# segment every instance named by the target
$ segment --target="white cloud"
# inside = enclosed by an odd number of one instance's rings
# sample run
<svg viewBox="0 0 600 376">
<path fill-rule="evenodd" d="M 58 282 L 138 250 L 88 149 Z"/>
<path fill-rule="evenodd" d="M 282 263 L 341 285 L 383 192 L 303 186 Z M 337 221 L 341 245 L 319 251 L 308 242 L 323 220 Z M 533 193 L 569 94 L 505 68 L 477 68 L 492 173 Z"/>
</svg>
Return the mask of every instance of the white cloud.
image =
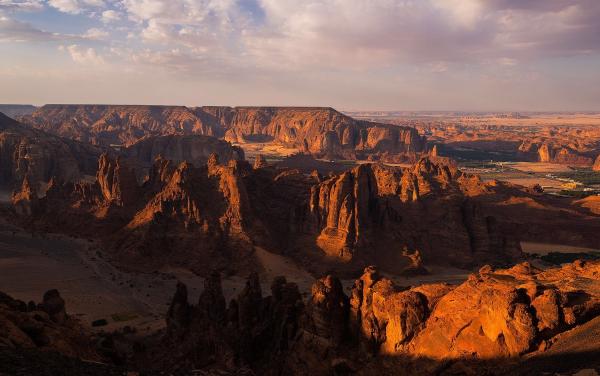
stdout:
<svg viewBox="0 0 600 376">
<path fill-rule="evenodd" d="M 0 41 L 5 42 L 33 42 L 50 41 L 63 39 L 67 39 L 70 37 L 61 34 L 48 32 L 37 28 L 28 23 L 16 20 L 0 13 Z"/>
<path fill-rule="evenodd" d="M 38 11 L 43 9 L 44 5 L 42 0 L 0 0 L 0 10 L 6 10 L 29 11 Z"/>
<path fill-rule="evenodd" d="M 87 10 L 95 8 L 101 8 L 106 6 L 104 0 L 48 0 L 49 5 L 64 13 L 75 14 L 79 14 Z"/>
<path fill-rule="evenodd" d="M 118 21 L 121 19 L 121 15 L 117 11 L 110 9 L 112 10 L 107 10 L 102 12 L 101 17 L 101 21 L 104 23 L 109 23 L 113 22 Z"/>
<path fill-rule="evenodd" d="M 96 40 L 101 40 L 106 39 L 109 35 L 109 33 L 105 30 L 97 28 L 92 28 L 87 30 L 83 37 L 87 39 Z"/>
<path fill-rule="evenodd" d="M 98 55 L 95 49 L 91 48 L 86 48 L 75 44 L 65 47 L 63 46 L 59 47 L 60 50 L 67 51 L 74 62 L 78 64 L 89 66 L 100 66 L 105 65 L 105 61 L 102 56 Z"/>
</svg>

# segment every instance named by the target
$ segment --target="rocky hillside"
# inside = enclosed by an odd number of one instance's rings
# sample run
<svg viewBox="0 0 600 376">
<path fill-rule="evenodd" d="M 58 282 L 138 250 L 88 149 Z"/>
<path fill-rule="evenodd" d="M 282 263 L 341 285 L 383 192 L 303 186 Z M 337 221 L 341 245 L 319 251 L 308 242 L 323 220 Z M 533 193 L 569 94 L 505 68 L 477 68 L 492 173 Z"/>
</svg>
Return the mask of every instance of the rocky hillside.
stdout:
<svg viewBox="0 0 600 376">
<path fill-rule="evenodd" d="M 21 186 L 25 177 L 36 191 L 43 187 L 52 177 L 67 181 L 76 180 L 85 175 L 93 175 L 96 169 L 97 159 L 101 152 L 99 148 L 60 137 L 35 129 L 31 129 L 4 115 L 0 114 L 0 187 L 11 189 Z"/>
<path fill-rule="evenodd" d="M 176 163 L 157 157 L 144 183 L 139 183 L 135 170 L 124 158 L 115 158 L 105 154 L 100 158 L 95 181 L 70 183 L 52 179 L 45 197 L 37 198 L 27 181 L 13 199 L 18 212 L 44 226 L 88 237 L 97 237 L 108 242 L 118 258 L 131 263 L 155 265 L 183 262 L 202 273 L 212 266 L 230 268 L 248 266 L 252 261 L 252 245 L 259 245 L 295 258 L 317 273 L 328 267 L 351 270 L 376 262 L 395 272 L 424 273 L 423 264 L 442 263 L 456 266 L 507 263 L 521 256 L 517 235 L 510 231 L 510 222 L 496 218 L 477 198 L 488 194 L 488 188 L 478 178 L 463 174 L 451 166 L 424 158 L 411 168 L 404 169 L 367 164 L 326 179 L 316 173 L 307 175 L 295 170 L 277 169 L 258 162 L 253 170 L 248 162 L 233 160 L 221 164 L 215 154 L 206 164 L 196 167 L 187 162 Z"/>
<path fill-rule="evenodd" d="M 97 360 L 101 360 L 91 340 L 86 334 L 76 319 L 68 315 L 65 308 L 65 303 L 57 290 L 49 290 L 44 294 L 42 303 L 37 304 L 32 301 L 28 303 L 18 300 L 0 292 L 0 333 L 0 352 L 4 349 L 24 349 L 48 351 L 54 351 L 69 356 Z"/>
<path fill-rule="evenodd" d="M 166 334 L 156 351 L 149 354 L 151 367 L 172 371 L 199 368 L 227 373 L 255 371 L 259 374 L 321 375 L 352 374 L 394 375 L 519 374 L 519 370 L 528 369 L 533 375 L 545 371 L 573 371 L 598 366 L 598 359 L 585 355 L 587 350 L 600 351 L 598 341 L 589 343 L 584 335 L 576 333 L 580 327 L 597 328 L 600 311 L 600 263 L 575 262 L 555 269 L 539 270 L 525 262 L 508 269 L 483 268 L 460 285 L 432 284 L 412 287 L 398 286 L 382 276 L 375 267 L 367 267 L 347 296 L 339 279 L 331 275 L 317 280 L 307 301 L 303 301 L 296 285 L 281 277 L 273 281 L 270 294 L 263 292 L 256 274 L 250 276 L 243 291 L 227 305 L 224 298 L 219 275 L 213 273 L 206 281 L 204 290 L 197 304 L 189 304 L 185 285 L 180 284 L 168 312 Z"/>
<path fill-rule="evenodd" d="M 220 160 L 226 163 L 232 160 L 244 160 L 244 152 L 242 148 L 232 146 L 230 143 L 213 137 L 196 135 L 172 135 L 168 136 L 163 136 L 147 137 L 139 141 L 128 147 L 121 150 L 120 155 L 130 160 L 132 164 L 143 169 L 147 169 L 151 167 L 155 160 L 159 156 L 177 163 L 186 161 L 198 167 L 206 164 L 211 154 L 217 154 Z"/>
<path fill-rule="evenodd" d="M 20 105 L 4 104 L 0 104 L 0 112 L 11 118 L 17 118 L 17 117 L 29 115 L 35 111 L 37 107 L 30 105 Z"/>
<path fill-rule="evenodd" d="M 374 123 L 353 119 L 330 108 L 244 107 L 205 107 L 191 108 L 171 106 L 113 106 L 91 105 L 45 105 L 32 114 L 20 119 L 34 127 L 66 137 L 99 145 L 130 145 L 145 137 L 151 136 L 196 134 L 221 137 L 230 142 L 269 142 L 322 156 L 350 158 L 364 158 L 385 153 L 403 156 L 414 160 L 414 154 L 426 151 L 425 139 L 412 128 Z"/>
</svg>

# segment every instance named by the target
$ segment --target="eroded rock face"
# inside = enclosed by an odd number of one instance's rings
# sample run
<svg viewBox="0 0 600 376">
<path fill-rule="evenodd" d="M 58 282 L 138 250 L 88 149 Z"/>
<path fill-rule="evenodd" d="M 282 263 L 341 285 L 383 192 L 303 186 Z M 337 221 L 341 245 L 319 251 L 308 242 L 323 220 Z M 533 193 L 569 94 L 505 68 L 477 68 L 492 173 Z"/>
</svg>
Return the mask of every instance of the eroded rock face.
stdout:
<svg viewBox="0 0 600 376">
<path fill-rule="evenodd" d="M 50 226 L 56 226 L 59 231 L 70 231 L 100 238 L 108 243 L 115 252 L 115 256 L 126 262 L 143 263 L 154 263 L 185 262 L 189 266 L 205 271 L 218 264 L 233 266 L 237 261 L 247 259 L 251 254 L 250 240 L 247 233 L 252 223 L 252 216 L 242 175 L 252 170 L 248 163 L 232 160 L 228 165 L 221 165 L 215 153 L 208 164 L 197 168 L 186 162 L 176 164 L 158 157 L 149 172 L 148 179 L 142 184 L 136 180 L 135 171 L 128 166 L 125 160 L 104 154 L 99 159 L 95 181 L 74 183 L 51 180 L 45 197 L 38 200 L 25 186 L 14 198 L 15 208 L 25 216 Z"/>
<path fill-rule="evenodd" d="M 435 357 L 458 357 L 466 353 L 483 358 L 489 358 L 518 355 L 536 349 L 540 343 L 556 333 L 558 327 L 564 330 L 575 323 L 577 319 L 571 318 L 574 311 L 579 311 L 580 321 L 589 315 L 590 310 L 599 313 L 600 303 L 596 295 L 585 301 L 576 302 L 575 297 L 568 298 L 573 283 L 583 283 L 587 275 L 597 275 L 599 264 L 593 264 L 579 269 L 575 263 L 559 269 L 544 271 L 536 270 L 526 263 L 510 269 L 494 271 L 489 268 L 478 275 L 474 275 L 467 281 L 443 297 L 432 312 L 424 328 L 413 341 L 412 351 L 417 355 Z M 576 277 L 571 283 L 566 280 Z M 557 299 L 558 295 L 567 299 Z M 571 307 L 574 303 L 578 308 Z"/>
<path fill-rule="evenodd" d="M 153 106 L 89 105 L 44 105 L 30 115 L 20 118 L 24 122 L 37 128 L 69 138 L 98 145 L 130 145 L 147 136 L 181 135 L 194 134 L 213 136 L 219 136 L 219 129 L 197 117 L 191 109 L 181 106 Z"/>
<path fill-rule="evenodd" d="M 130 168 L 119 158 L 113 159 L 106 154 L 102 154 L 98 163 L 98 171 L 96 175 L 97 182 L 99 186 L 105 201 L 114 203 L 119 206 L 129 205 L 138 200 L 139 190 L 134 170 Z"/>
<path fill-rule="evenodd" d="M 311 188 L 309 210 L 313 226 L 318 233 L 317 244 L 328 256 L 347 262 L 357 259 L 374 260 L 377 254 L 383 255 L 393 253 L 388 259 L 397 264 L 398 268 L 411 266 L 414 262 L 412 255 L 402 253 L 405 247 L 419 250 L 420 265 L 434 259 L 446 259 L 456 265 L 483 262 L 495 262 L 518 258 L 520 253 L 517 242 L 510 240 L 511 235 L 503 232 L 495 216 L 486 213 L 485 207 L 472 197 L 486 194 L 488 188 L 476 177 L 461 173 L 456 167 L 424 158 L 410 168 L 400 169 L 365 164 L 343 173 L 329 178 Z M 429 234 L 425 243 L 419 233 Z M 467 252 L 455 252 L 459 248 Z"/>
<path fill-rule="evenodd" d="M 39 202 L 36 190 L 32 187 L 28 177 L 26 176 L 20 189 L 20 190 L 14 192 L 12 196 L 12 200 L 13 206 L 17 215 L 26 216 L 34 216 L 39 208 Z"/>
<path fill-rule="evenodd" d="M 109 106 L 87 105 L 45 105 L 30 115 L 22 118 L 25 122 L 37 128 L 78 140 L 100 145 L 120 144 L 131 145 L 144 137 L 171 135 L 203 135 L 219 137 L 232 142 L 271 142 L 320 156 L 352 158 L 388 153 L 414 160 L 414 154 L 426 151 L 426 142 L 415 129 L 356 120 L 329 108 L 257 107 L 200 107 L 192 109 L 174 106 Z"/>
<path fill-rule="evenodd" d="M 296 336 L 300 319 L 299 315 L 303 307 L 300 294 L 296 285 L 286 281 L 284 277 L 278 277 L 273 281 L 270 296 L 263 296 L 257 274 L 250 275 L 243 291 L 225 307 L 225 301 L 221 287 L 220 275 L 213 271 L 205 284 L 205 288 L 197 305 L 191 307 L 187 302 L 183 284 L 179 285 L 167 319 L 167 334 L 163 340 L 169 351 L 163 351 L 154 365 L 159 368 L 199 367 L 210 364 L 220 364 L 231 371 L 248 366 L 268 370 L 270 365 L 281 370 L 282 365 L 277 363 L 289 349 Z"/>
<path fill-rule="evenodd" d="M 263 298 L 256 275 L 250 276 L 246 288 L 230 304 L 227 312 L 211 318 L 206 313 L 205 302 L 201 299 L 183 336 L 169 343 L 176 354 L 186 354 L 188 344 L 215 340 L 222 352 L 213 354 L 213 361 L 231 371 L 237 367 L 248 366 L 256 372 L 272 374 L 304 374 L 310 369 L 311 374 L 328 375 L 341 370 L 379 374 L 415 367 L 416 375 L 443 372 L 450 364 L 464 360 L 494 361 L 535 351 L 543 343 L 552 343 L 558 334 L 598 317 L 600 313 L 600 263 L 576 263 L 542 272 L 525 263 L 509 269 L 497 271 L 487 265 L 461 285 L 427 284 L 411 288 L 398 286 L 378 273 L 376 267 L 368 267 L 355 283 L 349 299 L 344 293 L 339 280 L 330 275 L 316 281 L 305 308 L 301 303 L 297 288 L 280 276 L 273 282 L 272 296 Z M 201 351 L 211 351 L 214 347 L 196 347 Z M 207 286 L 210 295 L 220 290 Z M 179 287 L 174 302 L 181 300 Z M 386 363 L 391 359 L 399 359 L 398 363 Z M 168 334 L 165 341 L 173 340 Z"/>
<path fill-rule="evenodd" d="M 332 275 L 329 275 L 318 280 L 312 285 L 311 296 L 307 306 L 307 313 L 311 323 L 307 325 L 307 330 L 322 338 L 329 340 L 333 346 L 340 345 L 348 336 L 349 301 L 343 290 L 340 280 Z"/>
<path fill-rule="evenodd" d="M 87 174 L 93 175 L 100 150 L 92 146 L 65 139 L 37 130 L 28 128 L 12 119 L 0 113 L 0 187 L 11 189 L 19 188 L 26 177 L 32 189 L 41 194 L 45 189 L 47 183 L 54 176 L 66 181 L 74 181 Z"/>
<path fill-rule="evenodd" d="M 54 351 L 68 356 L 100 361 L 101 357 L 95 350 L 88 333 L 87 334 L 77 321 L 66 314 L 65 304 L 57 290 L 50 290 L 44 294 L 43 302 L 37 305 L 32 302 L 28 305 L 5 294 L 0 291 L 0 352 L 3 348 L 16 349 L 24 349 L 48 351 Z"/>
<path fill-rule="evenodd" d="M 232 160 L 244 161 L 244 152 L 241 148 L 232 146 L 230 143 L 213 137 L 197 135 L 170 135 L 164 136 L 147 137 L 122 150 L 120 154 L 136 163 L 136 167 L 143 169 L 149 169 L 153 164 L 155 159 L 159 156 L 167 160 L 171 160 L 175 163 L 180 163 L 186 161 L 197 167 L 204 165 L 212 154 L 217 154 L 222 162 L 226 164 Z"/>
<path fill-rule="evenodd" d="M 596 159 L 593 166 L 593 170 L 596 171 L 600 171 L 600 154 Z"/>
</svg>

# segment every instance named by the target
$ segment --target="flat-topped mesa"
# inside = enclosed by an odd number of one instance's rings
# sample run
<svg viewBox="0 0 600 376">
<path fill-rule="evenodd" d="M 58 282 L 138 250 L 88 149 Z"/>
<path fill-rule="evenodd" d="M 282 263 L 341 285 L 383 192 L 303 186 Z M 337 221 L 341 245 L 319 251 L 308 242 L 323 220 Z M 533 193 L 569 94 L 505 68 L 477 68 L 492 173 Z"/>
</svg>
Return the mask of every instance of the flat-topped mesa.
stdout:
<svg viewBox="0 0 600 376">
<path fill-rule="evenodd" d="M 519 252 L 508 247 L 515 244 L 505 239 L 510 235 L 503 233 L 495 224 L 493 216 L 478 213 L 484 209 L 476 205 L 470 197 L 486 193 L 488 188 L 478 178 L 462 173 L 453 166 L 434 162 L 425 158 L 410 168 L 402 169 L 370 164 L 364 164 L 312 186 L 309 202 L 309 212 L 313 230 L 317 233 L 316 244 L 328 256 L 347 262 L 357 258 L 367 262 L 378 255 L 389 254 L 391 258 L 397 260 L 399 268 L 409 267 L 414 261 L 409 255 L 403 255 L 404 247 L 420 250 L 420 256 L 424 262 L 447 260 L 455 265 L 506 260 L 517 256 Z M 427 241 L 422 237 L 422 233 L 429 233 Z"/>
<path fill-rule="evenodd" d="M 176 134 L 195 134 L 216 136 L 218 132 L 209 124 L 203 123 L 189 108 L 182 106 L 113 105 L 56 105 L 52 104 L 43 106 L 30 115 L 20 118 L 26 123 L 38 128 L 70 138 L 99 145 L 130 145 L 146 136 L 156 136 Z"/>
<path fill-rule="evenodd" d="M 80 105 L 46 105 L 21 119 L 32 126 L 68 137 L 107 146 L 113 144 L 130 145 L 143 138 L 150 136 L 173 135 L 203 135 L 223 137 L 228 141 L 239 143 L 254 142 L 270 142 L 313 154 L 334 158 L 365 158 L 370 155 L 391 154 L 414 160 L 415 155 L 426 152 L 426 140 L 413 128 L 356 120 L 330 108 L 306 107 L 198 107 L 192 109 L 174 106 L 114 106 Z"/>
</svg>

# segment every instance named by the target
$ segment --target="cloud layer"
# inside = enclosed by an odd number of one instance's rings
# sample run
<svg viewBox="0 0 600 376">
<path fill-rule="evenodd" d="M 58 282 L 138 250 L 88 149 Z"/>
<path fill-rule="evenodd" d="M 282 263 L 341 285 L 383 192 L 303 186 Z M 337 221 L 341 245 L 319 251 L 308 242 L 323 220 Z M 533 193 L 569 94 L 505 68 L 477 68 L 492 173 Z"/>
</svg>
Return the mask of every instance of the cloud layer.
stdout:
<svg viewBox="0 0 600 376">
<path fill-rule="evenodd" d="M 255 81 L 262 78 L 274 84 L 290 85 L 306 92 L 306 84 L 312 80 L 320 83 L 325 77 L 333 85 L 347 85 L 346 80 L 353 80 L 353 87 L 363 89 L 366 77 L 374 81 L 372 86 L 389 94 L 392 82 L 429 85 L 428 90 L 445 90 L 470 79 L 483 91 L 486 85 L 497 86 L 509 81 L 538 80 L 539 90 L 559 84 L 558 80 L 550 81 L 548 71 L 563 69 L 565 63 L 582 68 L 582 75 L 600 56 L 600 1 L 592 0 L 221 0 L 0 0 L 0 43 L 57 43 L 63 47 L 57 52 L 70 57 L 77 65 L 104 66 L 104 71 L 125 69 L 157 71 L 184 79 L 237 80 Z M 76 32 L 65 31 L 63 25 L 54 25 L 45 19 L 60 19 L 62 14 L 65 20 L 76 20 L 81 29 Z M 581 79 L 576 75 L 567 75 L 563 79 Z M 597 75 L 588 81 L 597 82 Z"/>
</svg>

